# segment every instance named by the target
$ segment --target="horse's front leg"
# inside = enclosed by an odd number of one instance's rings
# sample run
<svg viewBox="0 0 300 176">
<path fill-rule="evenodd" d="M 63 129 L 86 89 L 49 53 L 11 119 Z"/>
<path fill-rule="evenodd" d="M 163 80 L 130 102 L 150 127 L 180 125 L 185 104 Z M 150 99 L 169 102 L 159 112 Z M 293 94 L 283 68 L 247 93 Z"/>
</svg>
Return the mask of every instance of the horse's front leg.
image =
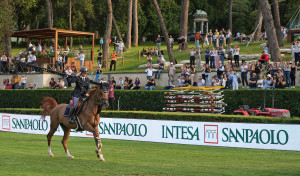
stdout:
<svg viewBox="0 0 300 176">
<path fill-rule="evenodd" d="M 97 147 L 95 151 L 97 155 L 97 157 L 101 160 L 99 161 L 103 161 L 104 162 L 105 160 L 102 153 L 101 152 L 102 145 L 101 140 L 99 134 L 98 126 L 97 125 L 94 129 L 90 124 L 87 124 L 85 127 L 86 130 L 92 133 L 93 133 L 94 139 L 96 144 L 96 148 Z"/>
</svg>

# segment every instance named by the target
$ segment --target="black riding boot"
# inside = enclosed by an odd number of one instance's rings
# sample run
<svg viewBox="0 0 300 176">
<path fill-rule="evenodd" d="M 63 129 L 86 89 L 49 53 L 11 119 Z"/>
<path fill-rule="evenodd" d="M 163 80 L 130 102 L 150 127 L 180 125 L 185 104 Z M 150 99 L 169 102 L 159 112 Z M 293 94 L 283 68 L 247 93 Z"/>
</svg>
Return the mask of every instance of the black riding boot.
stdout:
<svg viewBox="0 0 300 176">
<path fill-rule="evenodd" d="M 69 112 L 68 121 L 66 122 L 70 123 L 74 123 L 74 119 L 72 117 L 73 113 L 75 108 L 71 107 Z"/>
</svg>

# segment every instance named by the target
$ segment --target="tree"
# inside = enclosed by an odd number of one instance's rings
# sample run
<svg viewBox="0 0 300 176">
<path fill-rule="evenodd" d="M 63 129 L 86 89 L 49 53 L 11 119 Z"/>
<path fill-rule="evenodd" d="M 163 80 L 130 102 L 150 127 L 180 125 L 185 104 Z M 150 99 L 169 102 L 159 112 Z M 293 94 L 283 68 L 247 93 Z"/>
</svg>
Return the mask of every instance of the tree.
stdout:
<svg viewBox="0 0 300 176">
<path fill-rule="evenodd" d="M 53 28 L 53 9 L 51 0 L 46 0 L 47 5 L 48 17 L 48 26 L 49 28 Z"/>
<path fill-rule="evenodd" d="M 70 0 L 69 3 L 69 29 L 72 30 L 72 0 Z M 70 48 L 72 51 L 73 41 L 73 37 L 70 37 Z"/>
<path fill-rule="evenodd" d="M 271 11 L 270 5 L 268 2 L 268 0 L 259 0 L 259 4 L 261 7 L 262 12 L 264 21 L 264 25 L 266 32 L 267 37 L 268 39 L 268 43 L 272 61 L 278 62 L 281 60 L 280 55 L 281 57 L 280 50 L 276 36 L 275 28 L 274 27 L 274 23 Z"/>
<path fill-rule="evenodd" d="M 229 9 L 229 28 L 232 33 L 232 10 L 233 4 L 233 0 L 230 0 Z"/>
<path fill-rule="evenodd" d="M 166 42 L 167 44 L 168 55 L 169 57 L 170 62 L 176 63 L 175 62 L 175 61 L 171 47 L 171 44 L 169 38 L 168 32 L 166 28 L 162 14 L 159 6 L 157 2 L 157 0 L 153 0 L 153 3 L 155 7 L 155 11 L 156 10 L 160 25 L 162 31 Z"/>
<path fill-rule="evenodd" d="M 138 0 L 133 0 L 133 42 L 134 46 L 138 46 L 138 21 L 137 6 Z"/>
<path fill-rule="evenodd" d="M 104 35 L 103 58 L 105 68 L 107 68 L 109 53 L 109 47 L 110 49 L 109 43 L 110 35 L 111 37 L 112 21 L 113 16 L 112 9 L 112 5 L 111 0 L 105 0 L 105 4 L 107 11 L 107 16 L 106 27 Z"/>
<path fill-rule="evenodd" d="M 132 0 L 128 0 L 128 8 L 127 19 L 128 17 L 127 22 L 127 26 L 126 41 L 126 46 L 128 49 L 131 48 L 131 38 L 132 22 Z"/>
<path fill-rule="evenodd" d="M 279 46 L 283 46 L 283 41 L 282 43 L 283 35 L 281 31 L 281 27 L 280 18 L 279 9 L 278 0 L 272 0 L 273 17 L 274 21 L 274 25 L 276 30 L 276 34 L 278 43 Z"/>
<path fill-rule="evenodd" d="M 180 24 L 180 36 L 186 36 L 188 32 L 188 18 L 189 6 L 189 2 L 191 1 L 187 0 L 182 0 L 181 3 L 181 7 Z M 187 41 L 186 46 L 188 42 L 189 41 Z"/>
<path fill-rule="evenodd" d="M 14 12 L 13 1 L 11 0 L 4 0 L 0 1 L 0 32 L 1 30 L 0 37 L 0 53 L 3 54 L 5 53 L 7 55 L 11 55 L 11 42 L 10 37 L 14 30 Z"/>
<path fill-rule="evenodd" d="M 181 7 L 180 22 L 180 33 L 181 37 L 183 35 L 187 35 L 188 31 L 188 20 L 189 4 L 189 0 L 182 0 L 181 3 Z"/>
<path fill-rule="evenodd" d="M 257 28 L 257 30 L 255 32 L 254 37 L 254 41 L 259 41 L 260 37 L 261 29 L 262 29 L 263 17 L 262 12 L 260 4 L 258 8 L 258 12 L 257 14 L 255 28 Z"/>
<path fill-rule="evenodd" d="M 117 34 L 117 36 L 119 39 L 119 40 L 123 42 L 123 39 L 121 34 L 117 23 L 114 17 L 114 15 L 112 15 L 112 22 Z M 125 51 L 126 49 L 124 46 L 123 50 Z"/>
</svg>

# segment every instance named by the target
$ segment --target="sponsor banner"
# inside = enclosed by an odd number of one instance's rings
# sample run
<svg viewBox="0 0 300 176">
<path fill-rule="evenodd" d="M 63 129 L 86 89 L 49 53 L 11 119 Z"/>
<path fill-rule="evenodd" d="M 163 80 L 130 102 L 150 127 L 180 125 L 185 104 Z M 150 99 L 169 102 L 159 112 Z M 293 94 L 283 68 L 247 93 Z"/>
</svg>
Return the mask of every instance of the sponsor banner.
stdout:
<svg viewBox="0 0 300 176">
<path fill-rule="evenodd" d="M 177 121 L 155 120 L 128 119 L 116 118 L 103 118 L 102 116 L 99 126 L 99 133 L 101 138 L 126 140 L 155 142 L 197 145 L 222 146 L 229 147 L 252 148 L 264 149 L 291 150 L 300 151 L 300 125 L 272 124 L 231 123 L 211 122 L 197 122 Z M 31 115 L 9 114 L 0 113 L 0 130 L 14 132 L 36 134 L 47 134 L 50 129 L 50 118 L 48 115 L 45 121 L 41 120 L 39 115 Z M 80 132 L 76 132 L 72 130 L 70 135 L 80 137 L 94 137 L 91 133 L 86 131 Z M 56 135 L 63 135 L 63 131 L 60 126 L 55 134 Z"/>
</svg>

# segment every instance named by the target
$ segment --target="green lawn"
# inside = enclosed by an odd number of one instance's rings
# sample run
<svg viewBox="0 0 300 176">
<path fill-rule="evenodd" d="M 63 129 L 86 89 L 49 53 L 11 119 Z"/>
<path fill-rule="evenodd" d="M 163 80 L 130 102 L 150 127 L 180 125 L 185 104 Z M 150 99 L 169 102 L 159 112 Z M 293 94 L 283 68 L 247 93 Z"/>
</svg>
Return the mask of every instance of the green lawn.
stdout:
<svg viewBox="0 0 300 176">
<path fill-rule="evenodd" d="M 150 47 L 156 47 L 156 44 L 153 42 L 144 42 L 146 43 L 142 43 L 137 47 L 133 47 L 125 52 L 125 61 L 123 66 L 122 64 L 122 60 L 123 59 L 119 58 L 117 63 L 116 72 L 129 72 L 144 71 L 144 69 L 139 69 L 138 67 L 139 65 L 147 63 L 147 59 L 141 56 L 140 59 L 140 63 L 139 61 L 139 57 L 138 53 L 140 49 L 140 52 L 144 47 L 147 49 Z M 247 43 L 243 43 L 241 44 L 234 41 L 230 44 L 232 45 L 239 44 L 240 48 L 240 54 L 260 54 L 264 50 L 263 49 L 259 47 L 261 43 L 266 43 L 266 41 L 262 42 L 250 43 L 248 47 L 246 47 Z M 179 50 L 178 52 L 178 47 L 177 42 L 174 46 L 174 56 L 178 63 L 183 60 L 189 60 L 189 49 L 185 51 L 180 52 Z M 164 52 L 165 59 L 168 61 L 168 57 L 166 44 L 163 41 L 161 48 Z M 98 67 L 97 66 L 96 62 L 97 54 L 96 50 L 97 51 L 99 47 L 99 45 L 95 45 L 95 51 L 94 55 L 95 57 L 95 61 L 94 68 Z M 19 53 L 19 49 L 23 49 L 24 51 L 24 48 L 13 48 L 13 55 L 17 55 Z M 284 46 L 280 48 L 290 48 L 291 44 L 284 41 Z M 191 40 L 189 43 L 189 48 L 194 47 L 195 47 L 195 43 Z M 286 60 L 288 59 L 291 60 L 291 58 L 290 54 L 286 54 L 286 58 L 283 59 Z M 91 48 L 91 45 L 83 45 L 83 48 Z M 158 57 L 154 57 L 153 63 L 156 63 Z M 79 46 L 74 44 L 73 48 L 78 48 Z M 110 53 L 112 53 L 113 49 L 113 45 L 110 49 Z M 104 70 L 104 72 L 109 72 L 106 70 Z M 109 58 L 109 62 L 110 64 L 110 60 Z"/>
<path fill-rule="evenodd" d="M 300 171 L 300 153 L 291 151 L 262 150 L 218 147 L 212 147 L 153 143 L 102 139 L 103 147 L 102 151 L 106 159 L 106 163 L 100 163 L 95 155 L 95 145 L 92 138 L 86 138 L 70 137 L 68 145 L 70 153 L 76 157 L 73 159 L 66 158 L 61 142 L 62 136 L 54 136 L 52 142 L 52 151 L 55 155 L 54 159 L 49 157 L 47 151 L 47 144 L 45 135 L 36 135 L 2 132 L 0 132 L 1 145 L 0 146 L 0 166 L 1 170 L 0 175 L 97 175 L 95 174 L 104 175 L 299 175 Z"/>
</svg>

